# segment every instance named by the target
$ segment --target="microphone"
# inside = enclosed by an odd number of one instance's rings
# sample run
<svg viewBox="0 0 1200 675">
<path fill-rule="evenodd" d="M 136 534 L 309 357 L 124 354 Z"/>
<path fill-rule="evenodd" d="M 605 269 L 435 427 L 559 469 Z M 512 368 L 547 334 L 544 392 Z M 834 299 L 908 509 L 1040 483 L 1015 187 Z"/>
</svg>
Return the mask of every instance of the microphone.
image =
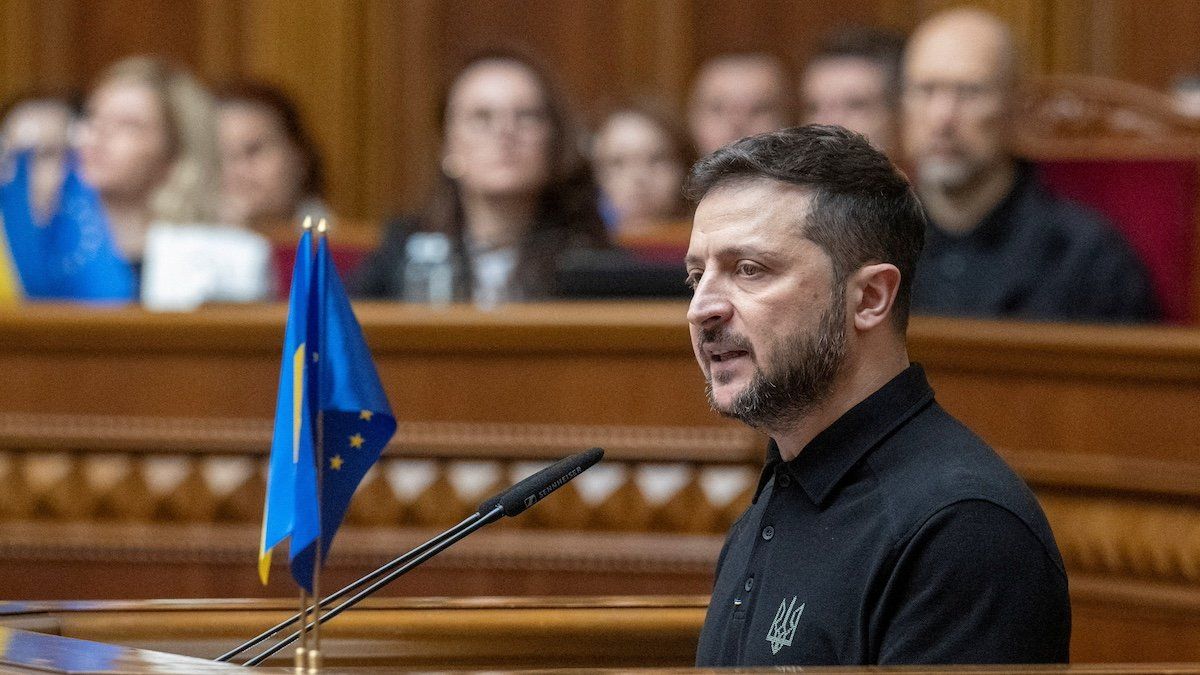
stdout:
<svg viewBox="0 0 1200 675">
<path fill-rule="evenodd" d="M 515 484 L 507 490 L 482 503 L 479 508 L 480 514 L 491 510 L 494 501 L 502 509 L 504 517 L 515 517 L 600 461 L 604 453 L 601 448 L 595 447 L 560 460 Z"/>
<path fill-rule="evenodd" d="M 365 584 L 370 585 L 320 616 L 319 623 L 323 624 L 477 530 L 503 517 L 512 517 L 520 514 L 601 460 L 605 451 L 599 448 L 593 448 L 560 460 L 482 502 L 476 511 L 458 524 L 320 601 L 319 606 L 323 609 Z M 223 662 L 261 643 L 300 620 L 299 613 L 216 659 Z M 245 662 L 245 666 L 255 666 L 298 639 L 304 630 L 310 630 L 314 625 L 308 624 L 263 652 Z"/>
</svg>

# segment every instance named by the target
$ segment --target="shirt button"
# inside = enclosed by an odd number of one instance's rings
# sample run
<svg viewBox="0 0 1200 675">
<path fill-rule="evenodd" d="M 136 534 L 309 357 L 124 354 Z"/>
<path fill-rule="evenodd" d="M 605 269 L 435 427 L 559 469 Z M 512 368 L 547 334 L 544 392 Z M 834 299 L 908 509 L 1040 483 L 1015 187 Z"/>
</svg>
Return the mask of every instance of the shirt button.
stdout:
<svg viewBox="0 0 1200 675">
<path fill-rule="evenodd" d="M 745 591 L 749 592 L 752 590 L 754 583 L 754 577 L 749 577 L 746 581 L 744 585 Z"/>
<path fill-rule="evenodd" d="M 766 526 L 762 532 L 762 538 L 768 541 L 772 539 L 774 535 L 774 530 L 773 526 Z"/>
<path fill-rule="evenodd" d="M 783 473 L 778 476 L 778 483 L 781 488 L 786 488 L 790 486 L 792 481 L 791 477 L 788 473 Z"/>
</svg>

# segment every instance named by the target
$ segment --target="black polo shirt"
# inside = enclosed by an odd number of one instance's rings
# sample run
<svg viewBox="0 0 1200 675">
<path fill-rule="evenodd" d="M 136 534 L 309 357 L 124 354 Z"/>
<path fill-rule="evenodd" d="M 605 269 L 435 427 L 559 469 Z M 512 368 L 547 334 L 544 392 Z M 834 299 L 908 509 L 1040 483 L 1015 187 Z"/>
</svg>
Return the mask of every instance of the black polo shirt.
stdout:
<svg viewBox="0 0 1200 675">
<path fill-rule="evenodd" d="M 938 405 L 921 367 L 914 364 L 824 430 L 790 462 L 783 462 L 773 441 L 754 502 L 732 528 L 718 562 L 716 583 L 698 648 L 698 666 L 754 666 L 792 664 L 1029 663 L 1067 662 L 1070 632 L 1070 610 L 1065 569 L 1046 520 L 1032 492 L 993 450 Z"/>
<path fill-rule="evenodd" d="M 1155 320 L 1158 310 L 1149 275 L 1128 243 L 1101 214 L 1049 193 L 1030 164 L 1020 162 L 1012 190 L 969 233 L 947 233 L 930 221 L 912 289 L 912 307 L 915 312 L 949 316 L 998 317 L 1033 320 L 1112 322 L 1143 322 Z"/>
</svg>

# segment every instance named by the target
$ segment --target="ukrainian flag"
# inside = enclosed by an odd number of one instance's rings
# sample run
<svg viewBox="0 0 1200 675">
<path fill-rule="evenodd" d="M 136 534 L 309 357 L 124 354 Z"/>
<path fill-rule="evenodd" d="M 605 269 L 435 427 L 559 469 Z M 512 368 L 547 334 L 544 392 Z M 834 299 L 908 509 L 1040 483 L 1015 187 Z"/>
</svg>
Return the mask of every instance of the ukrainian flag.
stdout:
<svg viewBox="0 0 1200 675">
<path fill-rule="evenodd" d="M 318 351 L 314 399 L 319 410 L 321 430 L 317 451 L 319 466 L 320 553 L 323 563 L 349 506 L 350 500 L 367 471 L 375 464 L 396 429 L 397 425 L 361 330 L 329 253 L 326 236 L 318 239 L 316 258 L 316 303 L 319 307 L 317 339 Z M 297 538 L 292 538 L 292 574 L 300 585 L 311 591 L 316 545 L 315 539 L 298 551 Z"/>
<path fill-rule="evenodd" d="M 318 549 L 323 564 L 356 489 L 395 432 L 397 426 L 360 327 L 331 258 L 326 236 L 318 235 L 315 254 L 309 231 L 302 235 L 293 276 L 268 481 L 260 559 L 260 576 L 266 584 L 271 548 L 290 535 L 291 572 L 299 585 L 312 594 Z"/>
<path fill-rule="evenodd" d="M 319 535 L 310 385 L 312 374 L 310 346 L 314 344 L 310 337 L 310 315 L 313 311 L 313 275 L 312 234 L 306 230 L 300 240 L 293 274 L 278 391 L 273 439 L 270 454 L 259 560 L 259 575 L 264 585 L 268 582 L 272 548 L 291 535 L 293 551 L 299 541 L 306 545 Z"/>
</svg>

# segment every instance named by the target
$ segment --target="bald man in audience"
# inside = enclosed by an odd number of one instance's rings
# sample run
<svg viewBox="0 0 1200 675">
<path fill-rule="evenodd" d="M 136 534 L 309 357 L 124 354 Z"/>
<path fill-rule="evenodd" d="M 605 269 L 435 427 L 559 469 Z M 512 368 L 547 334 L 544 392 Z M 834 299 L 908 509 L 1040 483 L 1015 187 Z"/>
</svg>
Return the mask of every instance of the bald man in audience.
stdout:
<svg viewBox="0 0 1200 675">
<path fill-rule="evenodd" d="M 1156 319 L 1157 310 L 1146 272 L 1124 239 L 1097 213 L 1049 194 L 1032 166 L 1014 156 L 1013 139 L 1020 61 L 1010 30 L 997 17 L 979 10 L 957 9 L 934 16 L 919 27 L 910 38 L 904 61 L 904 144 L 930 224 L 913 291 L 915 311 L 944 315 L 1094 322 L 1141 322 Z"/>
<path fill-rule="evenodd" d="M 780 60 L 766 53 L 737 53 L 714 57 L 703 65 L 694 79 L 688 114 L 689 130 L 699 155 L 704 156 L 727 144 L 748 136 L 780 129 L 792 125 L 788 75 Z"/>
</svg>

